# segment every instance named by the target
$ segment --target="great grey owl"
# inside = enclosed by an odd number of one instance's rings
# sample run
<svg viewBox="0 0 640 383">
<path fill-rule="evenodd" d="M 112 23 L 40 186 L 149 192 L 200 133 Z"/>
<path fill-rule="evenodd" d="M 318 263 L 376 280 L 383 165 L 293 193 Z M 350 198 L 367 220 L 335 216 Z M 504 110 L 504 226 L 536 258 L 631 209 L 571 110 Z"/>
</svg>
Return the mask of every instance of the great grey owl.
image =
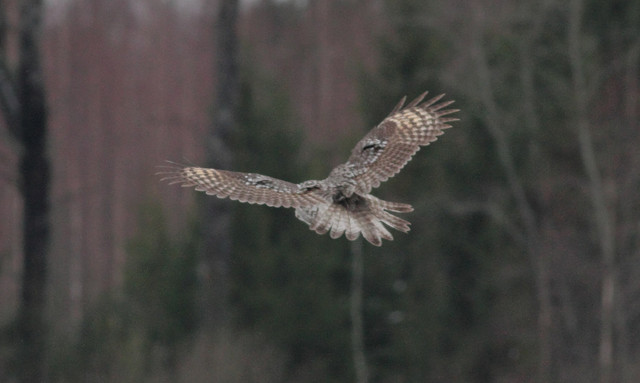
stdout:
<svg viewBox="0 0 640 383">
<path fill-rule="evenodd" d="M 160 173 L 171 183 L 180 183 L 185 187 L 194 186 L 196 190 L 220 197 L 255 204 L 265 204 L 272 207 L 295 208 L 295 216 L 319 234 L 330 233 L 331 238 L 338 238 L 344 233 L 347 239 L 355 240 L 361 232 L 366 240 L 376 246 L 381 246 L 382 239 L 393 240 L 392 235 L 383 224 L 403 232 L 409 232 L 409 222 L 388 212 L 405 213 L 414 210 L 410 204 L 384 201 L 370 194 L 371 189 L 398 173 L 420 148 L 436 140 L 443 130 L 452 127 L 448 123 L 458 119 L 444 116 L 457 112 L 457 109 L 443 109 L 454 101 L 440 102 L 443 94 L 422 103 L 427 91 L 404 107 L 406 96 L 401 100 L 388 116 L 357 143 L 347 162 L 334 168 L 325 180 L 311 180 L 296 184 L 263 175 L 189 166 L 170 166 L 168 170 Z"/>
</svg>

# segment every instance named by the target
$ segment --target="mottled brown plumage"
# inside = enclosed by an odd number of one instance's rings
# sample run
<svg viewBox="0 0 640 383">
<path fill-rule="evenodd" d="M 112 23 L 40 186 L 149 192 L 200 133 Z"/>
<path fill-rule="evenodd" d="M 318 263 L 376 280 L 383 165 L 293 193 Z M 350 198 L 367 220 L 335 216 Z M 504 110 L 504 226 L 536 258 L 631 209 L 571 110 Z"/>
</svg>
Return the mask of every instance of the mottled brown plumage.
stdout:
<svg viewBox="0 0 640 383">
<path fill-rule="evenodd" d="M 329 232 L 332 239 L 344 235 L 350 240 L 355 240 L 361 232 L 366 240 L 377 246 L 382 245 L 382 239 L 393 240 L 392 235 L 383 224 L 403 232 L 408 232 L 410 223 L 388 212 L 402 213 L 413 211 L 412 207 L 407 204 L 383 201 L 370 194 L 371 190 L 399 172 L 420 148 L 436 140 L 443 130 L 450 127 L 447 123 L 458 119 L 444 116 L 454 113 L 457 109 L 443 109 L 454 101 L 439 102 L 444 94 L 423 102 L 426 92 L 404 107 L 405 97 L 383 121 L 356 144 L 347 162 L 334 168 L 326 179 L 305 181 L 299 184 L 295 184 L 259 174 L 193 167 L 170 166 L 168 171 L 161 172 L 170 183 L 181 183 L 183 187 L 195 186 L 195 189 L 219 197 L 255 204 L 264 204 L 274 207 L 294 207 L 296 217 L 309 225 L 310 229 L 322 234 Z"/>
</svg>

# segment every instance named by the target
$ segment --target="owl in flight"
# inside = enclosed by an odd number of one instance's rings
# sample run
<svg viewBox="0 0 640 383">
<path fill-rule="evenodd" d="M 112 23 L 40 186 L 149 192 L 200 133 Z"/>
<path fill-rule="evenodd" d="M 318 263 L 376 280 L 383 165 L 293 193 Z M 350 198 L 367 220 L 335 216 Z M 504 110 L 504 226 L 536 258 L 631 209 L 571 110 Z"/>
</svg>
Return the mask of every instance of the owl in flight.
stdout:
<svg viewBox="0 0 640 383">
<path fill-rule="evenodd" d="M 344 233 L 347 239 L 355 240 L 361 232 L 366 240 L 376 246 L 381 246 L 382 239 L 393 240 L 392 235 L 383 224 L 403 232 L 409 232 L 409 222 L 388 212 L 405 213 L 414 210 L 410 204 L 385 201 L 370 194 L 371 190 L 399 172 L 420 148 L 436 140 L 443 130 L 452 127 L 446 123 L 459 119 L 445 116 L 457 112 L 457 109 L 443 109 L 454 101 L 440 102 L 444 94 L 423 102 L 426 92 L 404 107 L 406 96 L 401 100 L 388 116 L 357 143 L 347 162 L 334 168 L 325 180 L 311 180 L 296 184 L 263 175 L 205 168 L 170 166 L 167 171 L 159 173 L 172 184 L 179 183 L 184 187 L 192 187 L 207 194 L 253 204 L 265 204 L 272 207 L 295 208 L 295 216 L 319 234 L 330 233 L 331 238 L 338 238 Z"/>
</svg>

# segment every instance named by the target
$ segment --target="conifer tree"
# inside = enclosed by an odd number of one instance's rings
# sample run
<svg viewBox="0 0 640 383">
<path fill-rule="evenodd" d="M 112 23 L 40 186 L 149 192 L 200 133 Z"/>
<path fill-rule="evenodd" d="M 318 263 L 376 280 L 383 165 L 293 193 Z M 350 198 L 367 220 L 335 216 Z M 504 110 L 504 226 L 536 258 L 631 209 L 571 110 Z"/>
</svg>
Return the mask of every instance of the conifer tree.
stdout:
<svg viewBox="0 0 640 383">
<path fill-rule="evenodd" d="M 270 340 L 289 353 L 291 360 L 291 373 L 312 365 L 320 366 L 319 375 L 333 381 L 342 381 L 350 377 L 348 357 L 349 345 L 348 308 L 346 300 L 348 295 L 348 267 L 345 242 L 317 236 L 293 217 L 293 210 L 251 205 L 235 205 L 233 209 L 233 301 L 236 322 L 242 326 L 266 335 Z M 300 129 L 294 126 L 291 110 L 285 92 L 253 68 L 247 66 L 243 71 L 241 102 L 243 113 L 240 118 L 238 131 L 234 136 L 234 170 L 262 173 L 294 182 L 302 182 L 302 175 L 309 169 L 299 151 L 301 143 Z"/>
</svg>

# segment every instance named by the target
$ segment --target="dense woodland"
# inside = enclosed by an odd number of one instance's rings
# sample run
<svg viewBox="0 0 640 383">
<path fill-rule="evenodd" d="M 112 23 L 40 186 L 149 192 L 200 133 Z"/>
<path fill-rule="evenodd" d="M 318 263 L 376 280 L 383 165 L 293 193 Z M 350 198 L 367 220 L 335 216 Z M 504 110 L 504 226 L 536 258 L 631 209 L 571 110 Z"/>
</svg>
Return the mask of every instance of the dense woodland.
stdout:
<svg viewBox="0 0 640 383">
<path fill-rule="evenodd" d="M 342 0 L 189 0 L 6 0 L 0 8 L 0 382 L 583 382 L 640 382 L 640 0 L 554 0 L 500 1 Z M 375 191 L 381 198 L 413 204 L 412 230 L 377 249 L 364 242 L 318 236 L 294 218 L 292 210 L 238 204 L 158 182 L 157 167 L 167 160 L 257 172 L 296 182 L 324 178 L 332 167 L 345 160 L 356 140 L 388 114 L 402 96 L 414 97 L 426 90 L 455 99 L 460 121 L 434 144 L 420 151 L 401 173 Z"/>
</svg>

